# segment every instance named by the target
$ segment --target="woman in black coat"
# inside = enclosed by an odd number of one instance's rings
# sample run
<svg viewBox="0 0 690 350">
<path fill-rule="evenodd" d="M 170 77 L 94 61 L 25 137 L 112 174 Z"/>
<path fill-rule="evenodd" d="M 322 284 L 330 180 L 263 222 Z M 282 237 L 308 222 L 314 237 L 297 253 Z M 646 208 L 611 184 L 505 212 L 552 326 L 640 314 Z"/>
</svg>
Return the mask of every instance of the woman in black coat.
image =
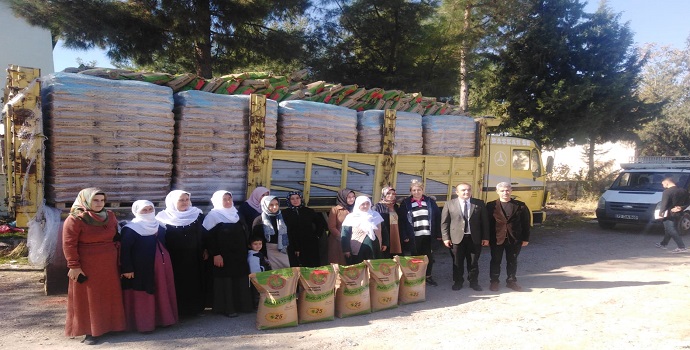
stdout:
<svg viewBox="0 0 690 350">
<path fill-rule="evenodd" d="M 327 224 L 323 216 L 312 209 L 305 206 L 301 191 L 293 191 L 288 194 L 286 198 L 288 208 L 282 212 L 288 231 L 288 235 L 290 243 L 288 249 L 291 260 L 291 266 L 317 267 L 321 265 L 321 260 L 319 250 L 319 245 L 320 239 L 325 231 Z"/>
<path fill-rule="evenodd" d="M 207 245 L 209 256 L 213 263 L 213 311 L 230 317 L 238 316 L 237 312 L 252 312 L 252 304 L 248 278 L 249 268 L 247 261 L 247 241 L 249 230 L 233 205 L 232 194 L 228 191 L 216 191 L 212 196 L 211 201 L 214 207 L 205 218 L 203 225 L 208 232 Z"/>
</svg>

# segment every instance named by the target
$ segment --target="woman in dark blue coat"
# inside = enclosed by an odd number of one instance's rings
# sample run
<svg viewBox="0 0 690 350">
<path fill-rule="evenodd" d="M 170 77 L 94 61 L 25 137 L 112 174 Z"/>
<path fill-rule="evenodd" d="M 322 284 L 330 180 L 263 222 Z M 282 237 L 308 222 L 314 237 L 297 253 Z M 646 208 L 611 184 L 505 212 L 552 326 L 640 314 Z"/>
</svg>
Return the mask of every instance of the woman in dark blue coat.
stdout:
<svg viewBox="0 0 690 350">
<path fill-rule="evenodd" d="M 166 230 L 160 226 L 155 218 L 153 202 L 144 200 L 135 201 L 132 208 L 135 218 L 121 230 L 121 252 L 120 259 L 125 313 L 128 330 L 135 330 L 141 332 L 149 332 L 154 330 L 156 326 L 168 326 L 178 322 L 178 313 L 172 265 L 165 243 Z"/>
</svg>

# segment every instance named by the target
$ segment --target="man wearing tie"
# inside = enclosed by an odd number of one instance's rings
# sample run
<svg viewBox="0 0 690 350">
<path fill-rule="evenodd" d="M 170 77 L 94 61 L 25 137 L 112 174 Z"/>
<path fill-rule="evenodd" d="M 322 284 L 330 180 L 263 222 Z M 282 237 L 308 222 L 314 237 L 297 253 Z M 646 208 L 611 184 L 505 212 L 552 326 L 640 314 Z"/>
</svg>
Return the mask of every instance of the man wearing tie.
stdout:
<svg viewBox="0 0 690 350">
<path fill-rule="evenodd" d="M 489 246 L 489 227 L 487 211 L 484 202 L 471 197 L 471 184 L 461 183 L 456 188 L 457 198 L 453 198 L 444 205 L 441 217 L 441 230 L 443 242 L 450 250 L 453 261 L 453 290 L 460 290 L 464 282 L 464 263 L 467 262 L 468 280 L 471 288 L 476 291 L 481 291 L 482 289 L 478 282 L 479 269 L 478 264 L 482 246 Z"/>
</svg>

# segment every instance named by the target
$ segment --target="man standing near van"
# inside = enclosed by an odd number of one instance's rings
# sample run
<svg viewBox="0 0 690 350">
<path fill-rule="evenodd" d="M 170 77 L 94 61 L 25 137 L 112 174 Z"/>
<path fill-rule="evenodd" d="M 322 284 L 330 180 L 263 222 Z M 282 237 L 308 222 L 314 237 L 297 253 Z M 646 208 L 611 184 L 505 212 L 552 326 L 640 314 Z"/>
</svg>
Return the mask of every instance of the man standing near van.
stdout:
<svg viewBox="0 0 690 350">
<path fill-rule="evenodd" d="M 506 265 L 507 275 L 506 286 L 516 291 L 522 291 L 522 287 L 518 285 L 516 276 L 517 266 L 517 259 L 522 247 L 527 246 L 529 242 L 531 213 L 525 203 L 511 198 L 512 186 L 507 182 L 499 182 L 496 187 L 499 198 L 486 204 L 489 221 L 489 239 L 491 255 L 490 266 L 490 291 L 499 291 L 499 280 L 501 264 L 504 253 L 506 257 Z"/>
<path fill-rule="evenodd" d="M 671 238 L 675 241 L 678 247 L 670 252 L 673 253 L 686 253 L 687 249 L 677 230 L 677 223 L 682 215 L 682 210 L 688 205 L 689 197 L 688 192 L 684 189 L 676 186 L 675 182 L 672 177 L 667 177 L 662 181 L 662 185 L 665 189 L 662 194 L 662 198 L 660 203 L 659 212 L 660 218 L 662 218 L 665 232 L 664 238 L 661 242 L 654 245 L 665 250 Z"/>
</svg>

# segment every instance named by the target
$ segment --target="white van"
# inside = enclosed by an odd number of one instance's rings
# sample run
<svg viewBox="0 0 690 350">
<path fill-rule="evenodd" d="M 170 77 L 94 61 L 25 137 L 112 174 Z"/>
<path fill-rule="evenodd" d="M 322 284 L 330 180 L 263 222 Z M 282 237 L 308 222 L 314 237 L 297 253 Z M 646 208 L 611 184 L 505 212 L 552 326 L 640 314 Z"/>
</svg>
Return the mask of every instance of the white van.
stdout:
<svg viewBox="0 0 690 350">
<path fill-rule="evenodd" d="M 670 177 L 674 179 L 677 186 L 687 189 L 690 189 L 690 157 L 639 157 L 626 164 L 621 164 L 623 170 L 612 184 L 599 199 L 596 211 L 597 219 L 600 227 L 608 229 L 615 227 L 616 223 L 633 224 L 647 224 L 655 221 L 655 210 L 658 215 L 658 208 L 664 188 L 661 183 L 664 178 Z M 679 233 L 684 234 L 690 232 L 690 211 L 686 208 L 683 216 L 679 223 Z"/>
</svg>

